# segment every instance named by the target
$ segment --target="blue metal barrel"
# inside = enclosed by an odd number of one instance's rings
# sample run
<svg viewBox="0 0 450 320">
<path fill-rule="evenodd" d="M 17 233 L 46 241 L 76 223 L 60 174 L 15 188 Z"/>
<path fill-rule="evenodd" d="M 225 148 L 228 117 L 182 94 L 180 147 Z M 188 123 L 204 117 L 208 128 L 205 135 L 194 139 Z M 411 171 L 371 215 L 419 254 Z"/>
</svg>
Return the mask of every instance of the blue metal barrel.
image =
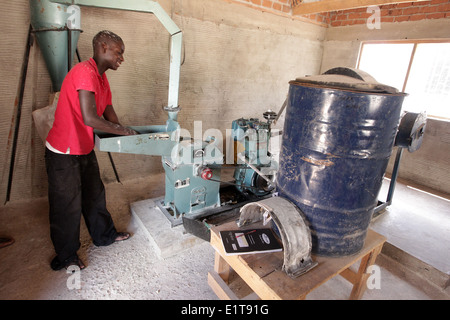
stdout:
<svg viewBox="0 0 450 320">
<path fill-rule="evenodd" d="M 357 253 L 363 247 L 369 224 L 376 205 L 384 174 L 391 154 L 399 123 L 402 104 L 405 95 L 390 87 L 378 84 L 366 74 L 356 70 L 357 74 L 349 76 L 335 75 L 332 71 L 319 76 L 300 79 L 290 82 L 289 92 L 277 178 L 277 189 L 280 195 L 289 199 L 302 211 L 308 221 L 312 237 L 312 252 L 325 256 L 343 256 Z M 343 73 L 341 69 L 334 72 Z"/>
</svg>

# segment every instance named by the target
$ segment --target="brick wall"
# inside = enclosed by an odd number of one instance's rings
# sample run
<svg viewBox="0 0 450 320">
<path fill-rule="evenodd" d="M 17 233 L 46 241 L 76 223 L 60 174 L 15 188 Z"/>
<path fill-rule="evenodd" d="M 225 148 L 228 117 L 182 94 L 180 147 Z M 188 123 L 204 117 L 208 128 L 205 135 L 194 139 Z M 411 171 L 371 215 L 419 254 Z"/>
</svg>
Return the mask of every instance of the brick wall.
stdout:
<svg viewBox="0 0 450 320">
<path fill-rule="evenodd" d="M 416 21 L 427 19 L 433 19 L 450 18 L 450 0 L 432 0 L 430 1 L 418 2 L 410 2 L 388 5 L 380 6 L 381 12 L 381 22 L 393 22 Z M 330 21 L 329 23 L 331 27 L 352 25 L 357 24 L 365 24 L 367 20 L 373 13 L 366 13 L 366 8 L 360 8 L 351 10 L 337 11 L 330 14 Z"/>
<path fill-rule="evenodd" d="M 318 24 L 329 25 L 330 21 L 329 16 L 331 15 L 328 13 L 303 16 L 292 16 L 292 7 L 298 4 L 301 0 L 224 0 L 226 1 L 236 3 L 243 5 L 266 12 L 270 12 L 276 14 L 288 17 L 295 19 L 304 20 L 309 20 L 318 23 Z"/>
<path fill-rule="evenodd" d="M 381 22 L 392 22 L 415 21 L 427 19 L 438 19 L 450 17 L 450 0 L 430 0 L 432 1 L 414 2 L 410 2 L 380 6 L 381 12 Z M 316 23 L 322 24 L 333 27 L 338 26 L 343 26 L 359 24 L 365 24 L 367 20 L 373 13 L 366 13 L 366 8 L 355 9 L 323 13 L 312 14 L 300 16 L 303 19 L 307 19 Z M 298 4 L 301 0 L 228 0 L 228 1 L 241 4 L 264 11 L 291 17 L 296 18 L 295 16 L 292 16 L 292 7 Z"/>
<path fill-rule="evenodd" d="M 242 0 L 239 2 L 249 2 L 252 6 L 265 8 L 268 9 L 279 12 L 288 13 L 292 12 L 291 11 L 291 1 L 289 0 Z"/>
</svg>

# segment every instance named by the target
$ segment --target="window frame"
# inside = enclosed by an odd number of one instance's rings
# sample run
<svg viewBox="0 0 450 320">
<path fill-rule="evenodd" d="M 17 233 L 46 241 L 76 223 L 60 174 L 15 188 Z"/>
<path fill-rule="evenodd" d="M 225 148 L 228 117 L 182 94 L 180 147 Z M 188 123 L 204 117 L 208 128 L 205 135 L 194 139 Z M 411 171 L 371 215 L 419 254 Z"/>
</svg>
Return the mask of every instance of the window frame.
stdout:
<svg viewBox="0 0 450 320">
<path fill-rule="evenodd" d="M 417 47 L 419 44 L 428 43 L 450 43 L 450 38 L 441 39 L 413 39 L 391 40 L 373 40 L 361 41 L 360 46 L 358 57 L 356 65 L 356 68 L 359 69 L 365 43 L 366 44 L 413 44 L 413 48 L 410 55 L 409 60 L 408 67 L 405 75 L 401 92 L 405 92 L 407 84 L 409 79 L 410 73 Z M 450 121 L 450 118 L 441 116 L 433 115 L 427 115 L 428 117 L 443 120 Z"/>
</svg>

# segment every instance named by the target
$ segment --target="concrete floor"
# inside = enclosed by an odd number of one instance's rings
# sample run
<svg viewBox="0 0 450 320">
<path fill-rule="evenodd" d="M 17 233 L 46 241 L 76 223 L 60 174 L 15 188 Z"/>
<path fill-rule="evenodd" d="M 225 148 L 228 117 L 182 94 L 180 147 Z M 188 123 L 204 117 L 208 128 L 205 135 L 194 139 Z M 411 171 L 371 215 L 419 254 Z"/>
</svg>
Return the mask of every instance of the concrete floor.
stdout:
<svg viewBox="0 0 450 320">
<path fill-rule="evenodd" d="M 141 201 L 162 196 L 160 187 L 165 182 L 162 174 L 152 181 L 142 179 L 106 185 L 108 206 L 119 231 L 127 229 L 133 233 L 133 238 L 107 247 L 94 247 L 83 224 L 82 228 L 80 256 L 88 267 L 80 273 L 76 273 L 77 278 L 63 270 L 55 272 L 48 265 L 54 254 L 49 235 L 47 199 L 9 203 L 0 208 L 0 236 L 13 236 L 16 241 L 13 245 L 0 250 L 0 299 L 25 299 L 29 300 L 44 299 L 55 300 L 96 299 L 195 300 L 213 300 L 218 299 L 207 284 L 207 273 L 213 268 L 214 252 L 208 242 L 196 240 L 176 254 L 161 257 L 148 237 L 148 233 L 140 218 L 131 213 L 130 206 Z M 380 268 L 380 287 L 365 292 L 363 300 L 420 300 L 449 299 L 450 295 L 448 284 L 450 265 L 450 243 L 448 235 L 450 230 L 450 202 L 445 198 L 438 198 L 409 188 L 398 183 L 393 204 L 380 216 L 373 221 L 371 227 L 378 232 L 387 236 L 388 242 L 376 262 Z M 309 295 L 307 299 L 346 299 L 352 288 L 342 277 L 335 277 Z M 181 228 L 178 237 L 186 237 Z M 386 185 L 379 195 L 382 199 Z"/>
</svg>

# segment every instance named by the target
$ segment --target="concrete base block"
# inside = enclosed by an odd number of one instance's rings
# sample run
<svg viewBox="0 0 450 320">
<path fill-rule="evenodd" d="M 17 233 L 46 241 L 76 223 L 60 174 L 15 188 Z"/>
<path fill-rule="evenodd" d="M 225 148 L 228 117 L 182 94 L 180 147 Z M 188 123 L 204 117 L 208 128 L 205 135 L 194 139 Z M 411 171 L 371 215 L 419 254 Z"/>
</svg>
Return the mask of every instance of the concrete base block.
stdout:
<svg viewBox="0 0 450 320">
<path fill-rule="evenodd" d="M 175 227 L 171 227 L 171 223 L 158 207 L 156 203 L 162 198 L 156 198 L 136 202 L 131 204 L 131 212 L 137 223 L 143 229 L 146 236 L 149 241 L 154 248 L 159 259 L 166 259 L 196 245 L 204 242 L 204 240 L 186 232 L 185 228 L 181 225 Z"/>
</svg>

